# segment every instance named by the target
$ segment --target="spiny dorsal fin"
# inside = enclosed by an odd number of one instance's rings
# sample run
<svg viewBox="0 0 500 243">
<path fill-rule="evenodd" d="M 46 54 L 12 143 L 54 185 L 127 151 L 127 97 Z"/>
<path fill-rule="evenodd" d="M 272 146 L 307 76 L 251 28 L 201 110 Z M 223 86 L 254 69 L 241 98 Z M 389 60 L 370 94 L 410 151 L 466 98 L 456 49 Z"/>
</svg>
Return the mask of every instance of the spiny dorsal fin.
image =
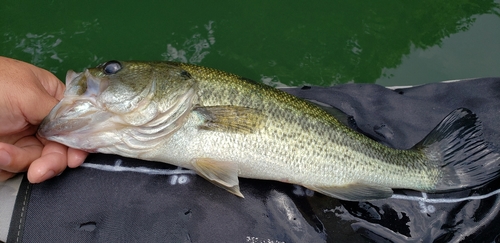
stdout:
<svg viewBox="0 0 500 243">
<path fill-rule="evenodd" d="M 199 126 L 200 129 L 224 132 L 244 133 L 245 134 L 252 133 L 261 128 L 264 124 L 266 117 L 262 112 L 256 109 L 236 106 L 203 106 L 193 108 L 193 111 L 198 112 L 204 117 L 205 121 L 202 125 Z"/>
</svg>

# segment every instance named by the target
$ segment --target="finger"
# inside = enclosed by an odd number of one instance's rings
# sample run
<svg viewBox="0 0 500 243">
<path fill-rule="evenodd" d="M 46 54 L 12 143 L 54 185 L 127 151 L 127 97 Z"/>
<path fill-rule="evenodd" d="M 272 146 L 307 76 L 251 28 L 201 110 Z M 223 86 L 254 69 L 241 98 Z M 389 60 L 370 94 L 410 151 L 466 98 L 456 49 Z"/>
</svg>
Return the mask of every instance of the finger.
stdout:
<svg viewBox="0 0 500 243">
<path fill-rule="evenodd" d="M 89 153 L 81 150 L 68 147 L 67 154 L 68 158 L 67 159 L 67 163 L 68 167 L 73 168 L 75 168 L 81 165 L 85 160 Z M 50 142 L 50 141 L 42 137 L 40 137 L 37 133 L 37 138 L 44 144 L 46 144 Z"/>
<path fill-rule="evenodd" d="M 67 163 L 68 167 L 73 168 L 75 168 L 81 165 L 85 160 L 89 153 L 78 149 L 68 147 L 67 154 L 68 158 L 67 159 Z M 39 140 L 44 144 L 46 144 L 50 142 L 50 141 L 45 138 L 41 137 L 38 133 L 36 135 Z"/>
<path fill-rule="evenodd" d="M 55 75 L 48 71 L 44 69 L 40 68 L 28 63 L 26 63 L 28 67 L 32 72 L 40 81 L 40 82 L 49 95 L 56 98 L 58 100 L 62 99 L 65 88 L 65 87 L 64 83 L 59 80 Z"/>
<path fill-rule="evenodd" d="M 30 166 L 28 170 L 28 180 L 32 183 L 38 183 L 42 182 L 59 174 L 67 167 L 67 147 L 61 144 L 54 142 L 48 142 L 43 149 L 41 157 L 35 160 Z"/>
<path fill-rule="evenodd" d="M 3 181 L 5 181 L 15 176 L 17 174 L 15 173 L 8 172 L 6 171 L 0 170 L 0 182 Z"/>
<path fill-rule="evenodd" d="M 65 86 L 52 74 L 45 70 L 24 62 L 7 58 L 0 58 L 0 69 L 2 76 L 7 78 L 3 83 L 8 91 L 3 94 L 9 101 L 11 105 L 21 112 L 28 122 L 32 124 L 39 124 L 61 97 Z"/>
<path fill-rule="evenodd" d="M 58 102 L 58 100 L 46 93 L 38 91 L 30 91 L 33 93 L 28 95 L 31 97 L 28 97 L 23 100 L 18 102 L 18 106 L 21 110 L 26 119 L 30 124 L 37 125 L 41 123 L 42 121 L 49 113 Z"/>
<path fill-rule="evenodd" d="M 62 82 L 54 76 L 54 75 L 47 71 L 42 69 L 38 69 L 39 71 L 45 73 L 40 75 L 38 73 L 37 75 L 41 81 L 41 82 L 45 89 L 51 96 L 56 98 L 58 100 L 62 100 L 65 89 L 65 86 L 63 82 Z"/>
<path fill-rule="evenodd" d="M 4 143 L 0 143 L 0 169 L 6 171 L 16 173 L 26 171 L 30 164 L 41 155 L 43 146 L 35 137 L 31 136 L 23 138 L 17 142 L 13 145 Z"/>
<path fill-rule="evenodd" d="M 84 161 L 88 154 L 88 152 L 83 151 L 72 148 L 68 148 L 68 167 L 73 168 L 75 168 L 81 165 Z"/>
</svg>

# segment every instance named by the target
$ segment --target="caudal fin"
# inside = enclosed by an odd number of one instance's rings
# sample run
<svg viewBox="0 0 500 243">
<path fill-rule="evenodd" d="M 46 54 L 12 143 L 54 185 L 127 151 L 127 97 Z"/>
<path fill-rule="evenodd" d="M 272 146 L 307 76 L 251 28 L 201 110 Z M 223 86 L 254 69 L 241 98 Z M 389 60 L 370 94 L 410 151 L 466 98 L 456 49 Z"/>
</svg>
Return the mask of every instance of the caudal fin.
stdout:
<svg viewBox="0 0 500 243">
<path fill-rule="evenodd" d="M 414 147 L 424 152 L 432 164 L 441 167 L 442 171 L 439 181 L 433 190 L 427 192 L 444 192 L 476 187 L 483 185 L 499 176 L 500 172 L 500 155 L 496 149 L 483 140 L 482 133 L 482 126 L 476 115 L 469 110 L 464 108 L 459 108 L 444 118 L 430 134 Z"/>
</svg>

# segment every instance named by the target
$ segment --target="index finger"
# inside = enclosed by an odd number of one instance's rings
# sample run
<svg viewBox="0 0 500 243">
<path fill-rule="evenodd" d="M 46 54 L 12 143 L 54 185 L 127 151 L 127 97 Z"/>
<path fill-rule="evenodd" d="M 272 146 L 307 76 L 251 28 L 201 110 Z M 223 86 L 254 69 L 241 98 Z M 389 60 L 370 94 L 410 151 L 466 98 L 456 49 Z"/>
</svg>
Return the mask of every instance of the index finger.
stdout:
<svg viewBox="0 0 500 243">
<path fill-rule="evenodd" d="M 5 157 L 11 159 L 6 160 L 1 163 L 0 169 L 6 171 L 16 173 L 26 171 L 26 170 L 34 160 L 38 158 L 42 152 L 42 145 L 39 140 L 32 136 L 24 137 L 14 144 L 0 143 L 0 150 Z"/>
<path fill-rule="evenodd" d="M 54 142 L 47 142 L 43 148 L 42 155 L 31 164 L 28 170 L 28 180 L 32 183 L 37 183 L 42 182 L 59 174 L 67 167 L 67 146 Z"/>
</svg>

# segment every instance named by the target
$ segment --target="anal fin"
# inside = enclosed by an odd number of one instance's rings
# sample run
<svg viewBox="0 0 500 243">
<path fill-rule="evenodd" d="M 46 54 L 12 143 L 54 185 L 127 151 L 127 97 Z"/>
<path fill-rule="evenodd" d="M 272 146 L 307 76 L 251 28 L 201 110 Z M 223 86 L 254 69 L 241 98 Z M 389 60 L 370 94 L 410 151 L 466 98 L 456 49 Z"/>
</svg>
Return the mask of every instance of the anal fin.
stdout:
<svg viewBox="0 0 500 243">
<path fill-rule="evenodd" d="M 390 198 L 393 194 L 393 190 L 389 187 L 371 184 L 361 182 L 357 182 L 341 186 L 335 186 L 325 187 L 311 186 L 303 185 L 307 188 L 313 190 L 331 197 L 349 201 L 361 201 L 381 199 Z"/>
<path fill-rule="evenodd" d="M 240 191 L 239 187 L 238 172 L 238 166 L 236 163 L 230 162 L 219 161 L 208 158 L 199 158 L 193 160 L 192 164 L 199 175 L 204 178 L 216 185 L 242 198 L 245 198 Z"/>
</svg>

